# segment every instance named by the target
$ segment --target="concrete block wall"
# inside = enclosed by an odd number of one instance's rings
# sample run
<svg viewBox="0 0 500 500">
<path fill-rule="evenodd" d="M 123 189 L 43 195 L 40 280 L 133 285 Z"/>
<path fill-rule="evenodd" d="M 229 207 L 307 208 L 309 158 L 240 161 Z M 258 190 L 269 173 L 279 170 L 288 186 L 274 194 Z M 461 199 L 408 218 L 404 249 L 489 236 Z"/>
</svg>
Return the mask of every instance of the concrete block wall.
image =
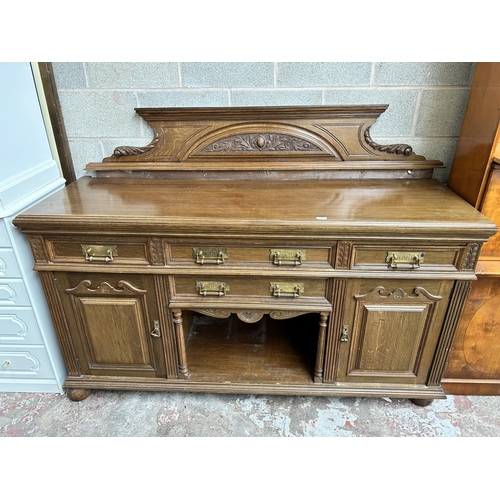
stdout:
<svg viewBox="0 0 500 500">
<path fill-rule="evenodd" d="M 372 139 L 382 144 L 409 143 L 416 153 L 443 162 L 446 168 L 436 171 L 435 177 L 444 183 L 448 178 L 468 98 L 474 64 L 465 62 L 420 63 L 396 62 L 247 62 L 123 63 L 61 62 L 52 64 L 77 178 L 89 174 L 83 171 L 86 164 L 111 155 L 115 147 L 122 145 L 144 146 L 152 139 L 152 131 L 134 112 L 134 107 L 232 106 L 327 105 L 362 104 L 389 104 L 389 108 L 371 129 Z"/>
</svg>

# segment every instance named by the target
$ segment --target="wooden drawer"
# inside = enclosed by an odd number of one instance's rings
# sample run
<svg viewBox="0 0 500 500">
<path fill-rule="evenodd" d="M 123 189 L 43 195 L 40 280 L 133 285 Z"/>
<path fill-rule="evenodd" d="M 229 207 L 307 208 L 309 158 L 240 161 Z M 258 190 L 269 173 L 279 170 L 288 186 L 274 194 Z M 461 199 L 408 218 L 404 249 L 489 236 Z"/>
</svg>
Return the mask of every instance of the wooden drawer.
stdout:
<svg viewBox="0 0 500 500">
<path fill-rule="evenodd" d="M 31 308 L 0 308 L 0 344 L 4 344 L 3 351 L 10 349 L 5 344 L 44 344 L 35 315 Z"/>
<path fill-rule="evenodd" d="M 140 265 L 149 265 L 146 240 L 86 238 L 76 239 L 58 239 L 54 238 L 45 240 L 50 261 L 56 263 L 73 263 L 95 265 L 100 265 L 105 264 L 110 266 L 123 264 Z"/>
<path fill-rule="evenodd" d="M 319 279 L 262 278 L 254 278 L 227 276 L 174 276 L 174 296 L 195 296 L 201 299 L 217 297 L 238 297 L 251 296 L 285 298 L 318 297 L 326 297 L 327 280 Z"/>
<path fill-rule="evenodd" d="M 331 247 L 322 247 L 286 246 L 269 244 L 265 246 L 210 245 L 194 244 L 190 245 L 170 245 L 170 264 L 192 264 L 198 266 L 212 266 L 223 265 L 228 266 L 246 264 L 255 264 L 267 267 L 281 267 L 285 268 L 318 265 L 330 266 L 330 260 Z"/>
<path fill-rule="evenodd" d="M 33 346 L 29 347 L 6 346 L 0 353 L 0 378 L 53 378 L 54 376 L 47 353 L 44 347 L 37 347 Z"/>
<path fill-rule="evenodd" d="M 0 307 L 29 306 L 31 306 L 31 302 L 25 285 L 22 279 L 0 279 Z"/>
<path fill-rule="evenodd" d="M 395 271 L 406 271 L 411 270 L 416 272 L 421 271 L 458 271 L 457 267 L 460 257 L 460 253 L 463 248 L 458 246 L 454 247 L 405 246 L 399 245 L 355 245 L 353 247 L 351 269 L 362 270 L 384 270 L 391 269 Z"/>
<path fill-rule="evenodd" d="M 10 248 L 0 248 L 0 278 L 6 277 L 7 278 L 19 278 L 22 276 L 21 273 L 14 250 Z"/>
</svg>

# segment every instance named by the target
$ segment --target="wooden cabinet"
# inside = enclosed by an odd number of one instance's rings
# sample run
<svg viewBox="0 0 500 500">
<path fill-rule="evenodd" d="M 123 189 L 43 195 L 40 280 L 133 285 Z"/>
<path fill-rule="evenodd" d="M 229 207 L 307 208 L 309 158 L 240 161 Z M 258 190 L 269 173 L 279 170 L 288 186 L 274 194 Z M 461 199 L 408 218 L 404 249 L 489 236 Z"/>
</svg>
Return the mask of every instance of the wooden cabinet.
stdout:
<svg viewBox="0 0 500 500">
<path fill-rule="evenodd" d="M 349 106 L 338 108 L 137 109 L 155 130 L 153 142 L 143 148 L 118 147 L 113 156 L 87 168 L 97 171 L 97 178 L 84 177 L 66 187 L 62 192 L 17 217 L 15 222 L 29 237 L 68 369 L 65 386 L 71 399 L 84 399 L 93 388 L 235 393 L 407 397 L 422 405 L 444 396 L 440 382 L 460 314 L 472 280 L 479 246 L 498 230 L 494 224 L 431 176 L 438 163 L 415 155 L 407 145 L 380 146 L 371 140 L 368 129 L 385 107 Z"/>
<path fill-rule="evenodd" d="M 483 394 L 500 395 L 500 315 L 498 310 L 500 287 L 500 238 L 498 234 L 482 245 L 476 270 L 478 279 L 472 286 L 457 333 L 443 381 L 443 386 L 449 394 Z M 468 104 L 449 180 L 449 187 L 460 195 L 496 224 L 500 226 L 500 63 L 477 63 Z"/>
</svg>

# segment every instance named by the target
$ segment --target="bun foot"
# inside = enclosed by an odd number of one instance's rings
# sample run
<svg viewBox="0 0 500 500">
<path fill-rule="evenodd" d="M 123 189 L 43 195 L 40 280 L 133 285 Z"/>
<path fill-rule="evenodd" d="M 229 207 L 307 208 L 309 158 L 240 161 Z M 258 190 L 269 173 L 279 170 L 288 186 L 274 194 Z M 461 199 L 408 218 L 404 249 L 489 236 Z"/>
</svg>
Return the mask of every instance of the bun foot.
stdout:
<svg viewBox="0 0 500 500">
<path fill-rule="evenodd" d="M 67 395 L 70 400 L 75 401 L 81 401 L 85 399 L 90 395 L 91 391 L 92 390 L 86 389 L 68 389 L 67 391 Z"/>
<path fill-rule="evenodd" d="M 433 401 L 433 399 L 410 399 L 410 401 L 414 404 L 418 406 L 424 407 L 430 405 Z"/>
</svg>

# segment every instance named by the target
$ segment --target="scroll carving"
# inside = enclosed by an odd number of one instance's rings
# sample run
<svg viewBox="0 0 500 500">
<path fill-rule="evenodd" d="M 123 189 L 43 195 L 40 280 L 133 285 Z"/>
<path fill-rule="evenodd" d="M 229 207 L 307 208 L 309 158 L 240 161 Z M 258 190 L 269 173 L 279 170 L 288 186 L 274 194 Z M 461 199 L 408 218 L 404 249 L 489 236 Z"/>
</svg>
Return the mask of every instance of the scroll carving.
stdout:
<svg viewBox="0 0 500 500">
<path fill-rule="evenodd" d="M 305 311 L 296 311 L 278 310 L 274 310 L 269 313 L 269 316 L 273 319 L 280 320 L 287 319 L 306 314 L 309 312 Z"/>
<path fill-rule="evenodd" d="M 438 301 L 442 299 L 442 297 L 433 295 L 426 290 L 422 287 L 416 287 L 413 292 L 413 296 L 407 293 L 402 289 L 398 288 L 384 295 L 385 289 L 383 286 L 378 286 L 373 289 L 369 292 L 363 295 L 356 296 L 356 299 L 360 299 L 365 298 L 371 295 L 377 295 L 384 299 L 390 299 L 390 298 L 398 300 L 415 299 L 415 298 L 424 297 L 430 300 L 434 301 Z"/>
<path fill-rule="evenodd" d="M 204 148 L 202 152 L 258 152 L 307 151 L 321 151 L 319 147 L 312 143 L 304 139 L 286 134 L 259 134 L 241 134 L 228 137 L 215 142 Z"/>
<path fill-rule="evenodd" d="M 203 309 L 194 309 L 194 311 L 199 313 L 205 315 L 218 318 L 227 318 L 231 315 L 231 311 L 221 309 L 211 308 L 205 308 Z"/>
<path fill-rule="evenodd" d="M 153 140 L 147 145 L 143 147 L 125 146 L 120 146 L 115 149 L 113 153 L 113 157 L 119 157 L 135 155 L 141 154 L 149 151 L 154 148 L 159 141 L 159 134 L 155 131 Z"/>
<path fill-rule="evenodd" d="M 369 146 L 374 149 L 385 153 L 396 154 L 402 154 L 406 156 L 411 155 L 413 151 L 411 146 L 404 144 L 382 145 L 375 143 L 372 139 L 369 132 L 370 128 L 367 128 L 364 134 L 365 139 Z"/>
<path fill-rule="evenodd" d="M 209 308 L 205 308 L 201 309 L 191 309 L 194 311 L 209 316 L 217 318 L 228 318 L 233 313 L 235 313 L 241 321 L 248 323 L 254 323 L 260 320 L 264 314 L 268 314 L 273 319 L 278 320 L 282 320 L 291 318 L 302 315 L 307 314 L 312 311 L 301 311 L 279 310 L 268 310 L 246 311 Z"/>
<path fill-rule="evenodd" d="M 478 243 L 473 243 L 468 246 L 466 255 L 462 266 L 462 270 L 467 270 L 474 271 L 476 266 L 480 251 L 481 245 Z"/>
<path fill-rule="evenodd" d="M 91 284 L 91 280 L 83 280 L 74 288 L 65 290 L 67 294 L 75 295 L 92 293 L 90 294 L 103 295 L 111 294 L 130 295 L 145 294 L 148 292 L 136 288 L 129 283 L 122 280 L 118 281 L 117 286 L 120 288 L 116 288 L 107 282 L 103 282 L 94 289 L 90 288 Z"/>
</svg>

